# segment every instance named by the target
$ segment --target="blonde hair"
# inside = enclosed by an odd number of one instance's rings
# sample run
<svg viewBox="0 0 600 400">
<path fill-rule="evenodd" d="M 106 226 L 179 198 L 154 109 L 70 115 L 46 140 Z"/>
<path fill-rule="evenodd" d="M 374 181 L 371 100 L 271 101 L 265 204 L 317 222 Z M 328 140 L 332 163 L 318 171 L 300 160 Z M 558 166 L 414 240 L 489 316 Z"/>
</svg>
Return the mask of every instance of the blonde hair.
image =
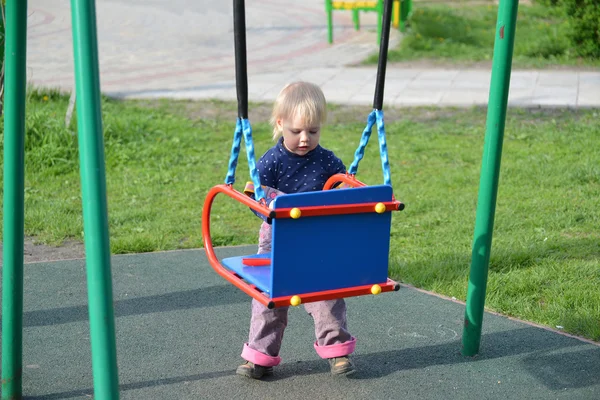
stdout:
<svg viewBox="0 0 600 400">
<path fill-rule="evenodd" d="M 326 120 L 326 100 L 322 91 L 318 85 L 311 83 L 298 81 L 288 84 L 281 90 L 275 101 L 270 122 L 273 127 L 273 139 L 275 140 L 283 134 L 277 125 L 277 120 L 294 118 L 297 115 L 301 115 L 305 123 L 310 125 L 323 124 Z"/>
</svg>

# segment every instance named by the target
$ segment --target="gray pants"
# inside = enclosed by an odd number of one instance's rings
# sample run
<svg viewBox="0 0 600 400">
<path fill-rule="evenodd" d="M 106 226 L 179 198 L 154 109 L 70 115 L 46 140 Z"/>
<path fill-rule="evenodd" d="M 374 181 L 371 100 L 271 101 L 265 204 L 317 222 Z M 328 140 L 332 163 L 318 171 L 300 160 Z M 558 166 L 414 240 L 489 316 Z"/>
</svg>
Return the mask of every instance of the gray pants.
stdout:
<svg viewBox="0 0 600 400">
<path fill-rule="evenodd" d="M 284 333 L 288 320 L 288 307 L 269 309 L 253 298 L 249 338 L 242 353 L 243 358 L 258 365 L 269 366 L 277 365 L 281 360 L 279 355 Z M 305 309 L 312 317 L 314 321 L 316 339 L 314 346 L 319 356 L 323 358 L 331 358 L 345 356 L 354 352 L 356 340 L 347 330 L 346 311 L 346 306 L 343 299 L 330 300 L 304 304 Z M 271 252 L 271 226 L 264 222 L 260 229 L 259 248 L 258 254 Z"/>
</svg>

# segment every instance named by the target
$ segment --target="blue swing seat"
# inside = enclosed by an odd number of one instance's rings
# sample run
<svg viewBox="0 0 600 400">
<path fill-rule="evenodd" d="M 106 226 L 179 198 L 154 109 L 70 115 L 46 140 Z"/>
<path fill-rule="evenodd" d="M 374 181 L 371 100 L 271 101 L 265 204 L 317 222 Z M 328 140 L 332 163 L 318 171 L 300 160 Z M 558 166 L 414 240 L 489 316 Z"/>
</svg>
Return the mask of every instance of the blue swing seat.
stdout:
<svg viewBox="0 0 600 400">
<path fill-rule="evenodd" d="M 297 219 L 287 218 L 277 218 L 273 220 L 272 253 L 226 258 L 221 261 L 225 267 L 273 298 L 384 283 L 387 281 L 391 222 L 391 212 L 378 213 L 374 211 L 354 214 L 310 216 Z M 380 185 L 345 189 L 282 195 L 274 200 L 274 210 L 315 206 L 344 205 L 355 205 L 369 203 L 388 202 L 393 200 L 392 186 L 387 185 Z M 242 260 L 248 258 L 271 258 L 270 266 L 245 266 Z"/>
</svg>

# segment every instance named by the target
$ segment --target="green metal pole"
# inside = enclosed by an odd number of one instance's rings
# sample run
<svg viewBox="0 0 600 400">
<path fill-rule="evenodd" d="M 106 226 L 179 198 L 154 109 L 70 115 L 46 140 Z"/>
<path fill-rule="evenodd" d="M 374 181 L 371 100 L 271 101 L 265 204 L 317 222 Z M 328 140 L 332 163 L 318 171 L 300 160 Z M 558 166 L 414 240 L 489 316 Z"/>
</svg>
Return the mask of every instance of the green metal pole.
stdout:
<svg viewBox="0 0 600 400">
<path fill-rule="evenodd" d="M 355 30 L 358 31 L 360 30 L 360 21 L 359 10 L 357 9 L 353 9 L 352 12 L 353 21 Z"/>
<path fill-rule="evenodd" d="M 463 334 L 463 355 L 472 356 L 479 352 L 483 319 L 488 271 L 491 250 L 494 220 L 504 131 L 509 89 L 511 69 L 518 5 L 518 0 L 501 0 L 499 5 L 493 59 L 485 139 L 477 207 L 471 266 L 466 305 Z"/>
<path fill-rule="evenodd" d="M 401 32 L 405 32 L 406 28 L 406 23 L 412 10 L 412 0 L 402 0 L 400 3 L 400 30 Z"/>
<path fill-rule="evenodd" d="M 96 19 L 94 0 L 71 0 L 74 49 L 76 95 L 78 115 L 78 130 L 83 207 L 89 310 L 92 363 L 94 383 L 94 399 L 119 399 L 118 378 L 110 255 L 107 209 L 103 135 L 101 111 Z"/>
<path fill-rule="evenodd" d="M 378 19 L 377 20 L 377 43 L 379 44 L 381 41 L 382 29 L 383 25 L 384 7 L 384 0 L 379 0 L 377 6 Z M 391 12 L 390 14 L 390 19 L 391 17 Z"/>
<path fill-rule="evenodd" d="M 328 31 L 328 43 L 332 44 L 333 42 L 333 9 L 332 0 L 325 0 L 325 7 L 327 15 Z"/>
<path fill-rule="evenodd" d="M 23 305 L 23 262 L 24 240 L 24 150 L 26 83 L 26 42 L 27 20 L 27 0 L 8 0 L 6 6 L 6 18 L 5 33 L 6 37 L 5 54 L 4 138 L 3 249 L 2 338 L 2 399 L 22 399 L 22 353 Z"/>
</svg>

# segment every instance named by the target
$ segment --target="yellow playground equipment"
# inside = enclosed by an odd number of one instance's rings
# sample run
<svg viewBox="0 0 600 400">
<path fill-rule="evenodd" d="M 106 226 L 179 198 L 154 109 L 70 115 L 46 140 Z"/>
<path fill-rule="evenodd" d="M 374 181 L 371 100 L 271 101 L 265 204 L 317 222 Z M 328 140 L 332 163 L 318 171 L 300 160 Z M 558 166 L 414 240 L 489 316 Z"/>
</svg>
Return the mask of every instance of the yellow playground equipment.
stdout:
<svg viewBox="0 0 600 400">
<path fill-rule="evenodd" d="M 333 44 L 333 10 L 348 10 L 352 11 L 353 22 L 356 30 L 360 30 L 359 12 L 364 11 L 368 12 L 373 11 L 378 13 L 377 34 L 378 32 L 377 40 L 379 44 L 382 30 L 383 7 L 384 0 L 325 0 L 325 5 L 328 21 L 328 42 Z M 393 0 L 392 25 L 404 32 L 406 26 L 406 22 L 412 13 L 412 0 Z"/>
</svg>

